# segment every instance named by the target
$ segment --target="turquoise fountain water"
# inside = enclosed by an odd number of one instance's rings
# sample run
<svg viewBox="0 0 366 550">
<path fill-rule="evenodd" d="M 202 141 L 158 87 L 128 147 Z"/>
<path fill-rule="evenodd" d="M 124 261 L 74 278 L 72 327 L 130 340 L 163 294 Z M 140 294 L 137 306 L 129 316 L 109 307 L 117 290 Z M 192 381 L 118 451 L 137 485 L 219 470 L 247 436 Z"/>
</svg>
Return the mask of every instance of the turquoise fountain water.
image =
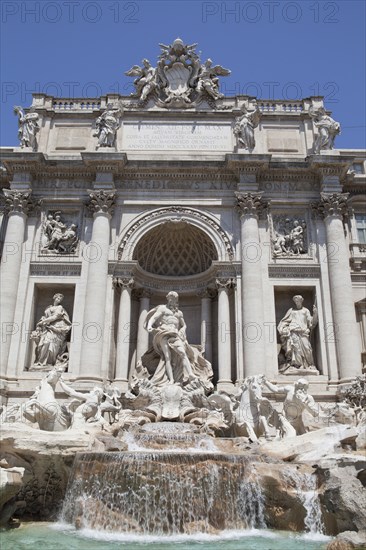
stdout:
<svg viewBox="0 0 366 550">
<path fill-rule="evenodd" d="M 320 515 L 314 478 L 299 475 L 298 483 L 300 498 L 306 511 L 305 524 L 309 533 L 301 534 L 272 531 L 266 528 L 265 493 L 259 482 L 255 466 L 256 460 L 252 454 L 234 454 L 219 452 L 214 439 L 195 434 L 183 426 L 169 424 L 152 426 L 128 435 L 129 452 L 91 452 L 79 454 L 75 458 L 59 524 L 24 524 L 18 529 L 2 534 L 2 550 L 26 550 L 35 544 L 38 550 L 112 550 L 124 548 L 134 550 L 150 547 L 162 550 L 193 550 L 265 550 L 322 550 L 328 538 L 316 532 L 321 528 Z"/>
</svg>

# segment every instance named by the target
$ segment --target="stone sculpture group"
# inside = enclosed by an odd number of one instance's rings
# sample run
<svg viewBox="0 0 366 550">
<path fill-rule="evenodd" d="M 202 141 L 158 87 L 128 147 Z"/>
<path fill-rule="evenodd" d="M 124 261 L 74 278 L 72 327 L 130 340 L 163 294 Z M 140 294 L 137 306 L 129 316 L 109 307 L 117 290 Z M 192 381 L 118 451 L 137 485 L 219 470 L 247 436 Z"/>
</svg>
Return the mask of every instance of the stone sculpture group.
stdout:
<svg viewBox="0 0 366 550">
<path fill-rule="evenodd" d="M 75 252 L 79 240 L 77 234 L 77 225 L 73 223 L 68 227 L 63 221 L 61 211 L 56 211 L 58 212 L 48 214 L 46 219 L 43 224 L 43 242 L 41 248 L 42 253 L 65 254 L 71 254 Z"/>
<path fill-rule="evenodd" d="M 219 76 L 228 76 L 230 71 L 218 65 L 213 67 L 211 58 L 202 63 L 199 56 L 195 51 L 197 44 L 187 45 L 178 37 L 171 45 L 160 44 L 161 52 L 156 69 L 145 58 L 142 62 L 142 66 L 135 65 L 124 74 L 128 76 L 137 77 L 134 82 L 135 91 L 132 95 L 138 99 L 139 105 L 143 105 L 151 96 L 159 107 L 175 107 L 184 108 L 196 105 L 205 98 L 209 104 L 213 104 L 224 96 L 219 91 Z"/>
<path fill-rule="evenodd" d="M 152 346 L 137 364 L 131 378 L 129 390 L 123 395 L 113 385 L 96 386 L 85 393 L 76 390 L 62 378 L 65 369 L 56 364 L 71 326 L 69 318 L 61 303 L 63 298 L 62 294 L 55 294 L 53 305 L 47 308 L 32 337 L 37 341 L 36 360 L 40 366 L 47 366 L 51 370 L 45 374 L 35 392 L 25 403 L 4 409 L 2 416 L 4 423 L 25 420 L 47 431 L 84 430 L 94 426 L 99 429 L 106 429 L 111 423 L 123 431 L 133 426 L 154 422 L 169 421 L 192 424 L 202 432 L 214 435 L 246 436 L 253 443 L 263 436 L 267 439 L 292 437 L 304 434 L 306 430 L 303 413 L 326 420 L 330 418 L 308 392 L 309 383 L 304 377 L 289 385 L 275 385 L 262 374 L 247 377 L 233 396 L 221 391 L 215 391 L 212 382 L 213 373 L 211 365 L 204 357 L 203 347 L 189 344 L 186 335 L 186 324 L 178 303 L 179 297 L 176 292 L 168 292 L 167 303 L 157 306 L 147 314 L 145 328 L 153 335 Z M 308 309 L 304 308 L 302 295 L 295 295 L 294 300 L 296 307 L 290 308 L 279 324 L 278 330 L 291 368 L 298 373 L 315 370 L 309 337 L 311 329 L 317 324 L 317 311 L 314 305 L 312 317 Z M 280 412 L 264 393 L 284 395 L 284 403 Z M 62 404 L 55 396 L 57 385 L 73 401 Z M 349 422 L 349 415 L 343 415 L 333 414 L 341 422 Z"/>
<path fill-rule="evenodd" d="M 306 224 L 305 220 L 291 219 L 286 217 L 281 217 L 278 219 L 274 219 L 273 221 L 275 236 L 272 240 L 273 244 L 273 258 L 291 256 L 292 257 L 300 256 L 307 253 L 306 232 Z"/>
<path fill-rule="evenodd" d="M 211 59 L 202 62 L 196 50 L 197 44 L 186 44 L 178 37 L 170 45 L 160 44 L 161 52 L 158 58 L 157 66 L 153 67 L 148 59 L 142 59 L 142 65 L 135 65 L 124 74 L 135 78 L 134 83 L 135 90 L 131 95 L 133 100 L 129 102 L 118 100 L 118 105 L 108 104 L 103 112 L 97 117 L 92 135 L 97 138 L 96 150 L 102 147 L 116 148 L 117 131 L 121 125 L 121 119 L 124 109 L 131 109 L 152 107 L 180 109 L 195 108 L 205 102 L 212 109 L 227 109 L 220 100 L 225 96 L 219 90 L 219 77 L 229 76 L 231 71 L 219 65 L 214 66 Z M 243 148 L 251 153 L 255 147 L 254 129 L 259 125 L 261 114 L 255 99 L 248 97 L 240 108 L 241 115 L 235 118 L 233 129 L 238 149 Z M 309 110 L 309 114 L 318 133 L 312 150 L 313 154 L 319 154 L 323 150 L 332 150 L 336 136 L 340 133 L 340 124 L 328 115 L 323 107 L 316 107 L 312 105 Z M 31 109 L 26 114 L 21 106 L 14 106 L 14 112 L 18 117 L 20 146 L 37 151 L 37 140 L 36 135 L 40 130 L 38 114 Z M 281 253 L 281 243 L 278 250 Z"/>
</svg>

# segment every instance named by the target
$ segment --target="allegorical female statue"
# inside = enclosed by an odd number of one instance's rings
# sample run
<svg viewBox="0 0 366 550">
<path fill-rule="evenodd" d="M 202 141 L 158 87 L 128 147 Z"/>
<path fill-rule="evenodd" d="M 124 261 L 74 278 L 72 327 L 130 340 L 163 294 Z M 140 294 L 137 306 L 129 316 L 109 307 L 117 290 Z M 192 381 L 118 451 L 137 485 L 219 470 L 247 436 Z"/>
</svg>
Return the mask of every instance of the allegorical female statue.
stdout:
<svg viewBox="0 0 366 550">
<path fill-rule="evenodd" d="M 287 362 L 280 370 L 289 373 L 299 369 L 313 371 L 316 375 L 318 372 L 314 364 L 312 348 L 310 341 L 310 334 L 312 329 L 316 326 L 318 318 L 317 309 L 315 305 L 313 307 L 313 317 L 307 308 L 303 307 L 303 303 L 304 299 L 301 295 L 297 295 L 292 298 L 296 307 L 289 309 L 278 325 L 278 331 Z"/>
<path fill-rule="evenodd" d="M 97 149 L 100 147 L 114 147 L 117 131 L 120 125 L 120 114 L 121 114 L 119 109 L 115 109 L 109 104 L 106 109 L 101 116 L 97 118 L 96 123 L 96 130 L 93 134 L 94 137 L 98 137 Z"/>
<path fill-rule="evenodd" d="M 21 148 L 27 147 L 31 147 L 35 152 L 37 149 L 37 143 L 36 134 L 40 131 L 39 122 L 39 115 L 32 111 L 26 114 L 25 114 L 23 109 L 19 106 L 14 106 L 14 112 L 18 117 L 18 135 L 20 142 Z"/>
<path fill-rule="evenodd" d="M 66 350 L 66 343 L 67 337 L 71 329 L 71 324 L 68 314 L 61 304 L 64 297 L 60 292 L 53 296 L 53 305 L 48 306 L 45 311 L 44 315 L 37 324 L 36 330 L 32 332 L 31 337 L 36 342 L 35 361 L 35 366 L 52 366 L 56 364 L 61 356 Z"/>
</svg>

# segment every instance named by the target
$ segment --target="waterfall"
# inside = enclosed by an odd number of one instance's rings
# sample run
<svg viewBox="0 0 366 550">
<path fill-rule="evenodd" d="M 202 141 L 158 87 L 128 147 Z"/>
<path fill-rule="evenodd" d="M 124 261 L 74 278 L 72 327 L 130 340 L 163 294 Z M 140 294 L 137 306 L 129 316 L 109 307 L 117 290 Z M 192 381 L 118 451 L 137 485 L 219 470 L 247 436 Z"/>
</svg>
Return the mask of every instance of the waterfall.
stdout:
<svg viewBox="0 0 366 550">
<path fill-rule="evenodd" d="M 113 452 L 109 453 L 84 453 L 77 455 L 69 482 L 61 519 L 78 527 L 105 531 L 148 534 L 213 533 L 226 529 L 239 529 L 264 527 L 263 499 L 260 486 L 257 482 L 249 461 L 246 457 L 211 453 L 198 454 L 159 452 Z"/>
<path fill-rule="evenodd" d="M 302 491 L 303 499 L 303 504 L 306 511 L 306 516 L 304 521 L 307 531 L 311 533 L 324 533 L 324 527 L 322 521 L 321 510 L 317 488 L 317 480 L 315 475 L 311 474 L 304 474 L 304 477 L 306 489 Z"/>
<path fill-rule="evenodd" d="M 324 528 L 322 520 L 321 510 L 317 486 L 317 477 L 312 473 L 291 472 L 291 477 L 295 483 L 298 496 L 305 510 L 306 516 L 305 514 L 304 522 L 306 531 L 313 534 L 320 534 L 324 533 Z"/>
</svg>

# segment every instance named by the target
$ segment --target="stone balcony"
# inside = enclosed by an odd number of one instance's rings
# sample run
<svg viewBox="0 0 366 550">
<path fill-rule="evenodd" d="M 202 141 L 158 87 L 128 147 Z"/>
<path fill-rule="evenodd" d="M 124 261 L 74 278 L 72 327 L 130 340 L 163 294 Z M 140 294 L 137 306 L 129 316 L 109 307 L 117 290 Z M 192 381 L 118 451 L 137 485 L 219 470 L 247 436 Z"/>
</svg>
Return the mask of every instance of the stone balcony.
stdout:
<svg viewBox="0 0 366 550">
<path fill-rule="evenodd" d="M 350 263 L 353 271 L 357 271 L 366 270 L 366 243 L 350 243 Z"/>
</svg>

